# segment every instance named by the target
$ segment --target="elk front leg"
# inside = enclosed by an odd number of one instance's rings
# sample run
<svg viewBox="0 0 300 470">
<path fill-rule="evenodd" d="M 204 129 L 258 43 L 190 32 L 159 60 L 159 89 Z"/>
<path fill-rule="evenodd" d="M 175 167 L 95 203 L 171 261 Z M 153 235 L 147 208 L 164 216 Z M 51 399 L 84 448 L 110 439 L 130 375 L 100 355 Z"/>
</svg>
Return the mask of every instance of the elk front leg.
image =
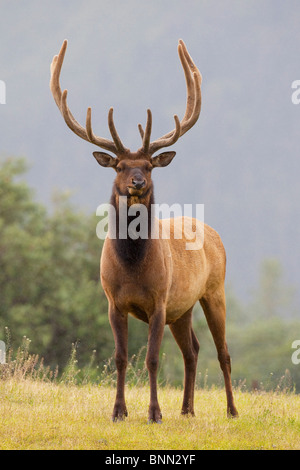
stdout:
<svg viewBox="0 0 300 470">
<path fill-rule="evenodd" d="M 164 331 L 165 321 L 165 313 L 163 309 L 152 315 L 149 320 L 148 348 L 146 358 L 146 363 L 149 375 L 150 389 L 150 401 L 148 417 L 148 423 L 162 423 L 162 416 L 158 401 L 157 392 L 157 374 L 159 362 L 159 352 Z"/>
<path fill-rule="evenodd" d="M 123 420 L 128 415 L 125 400 L 125 381 L 128 358 L 128 315 L 121 312 L 114 306 L 110 306 L 109 313 L 109 318 L 115 341 L 115 359 L 117 371 L 117 389 L 115 403 L 112 416 L 113 421 Z"/>
</svg>

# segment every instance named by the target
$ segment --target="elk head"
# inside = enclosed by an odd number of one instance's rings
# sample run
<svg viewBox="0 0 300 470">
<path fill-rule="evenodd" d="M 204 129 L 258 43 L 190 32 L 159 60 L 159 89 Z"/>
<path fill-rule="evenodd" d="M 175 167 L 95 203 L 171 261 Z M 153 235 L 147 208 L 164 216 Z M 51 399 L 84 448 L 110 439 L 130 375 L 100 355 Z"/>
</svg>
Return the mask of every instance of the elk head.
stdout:
<svg viewBox="0 0 300 470">
<path fill-rule="evenodd" d="M 146 192 L 151 185 L 151 170 L 156 167 L 163 167 L 168 165 L 175 156 L 175 152 L 164 152 L 156 156 L 152 155 L 159 150 L 172 145 L 195 124 L 199 116 L 201 108 L 201 75 L 189 54 L 183 41 L 179 39 L 178 51 L 185 75 L 187 92 L 186 112 L 181 122 L 176 114 L 174 118 L 175 122 L 175 129 L 156 140 L 151 142 L 152 116 L 151 110 L 147 109 L 147 122 L 144 130 L 139 123 L 138 127 L 142 140 L 142 146 L 136 152 L 132 152 L 123 145 L 115 127 L 113 117 L 113 108 L 110 108 L 108 115 L 108 124 L 112 140 L 96 136 L 92 130 L 91 119 L 91 108 L 87 108 L 86 127 L 81 126 L 73 116 L 67 104 L 67 90 L 61 91 L 59 79 L 62 66 L 67 46 L 67 40 L 65 40 L 58 55 L 54 56 L 51 66 L 51 74 L 50 87 L 55 101 L 68 127 L 81 138 L 113 153 L 115 157 L 103 152 L 92 152 L 99 164 L 104 167 L 111 167 L 117 172 L 116 185 L 121 194 L 140 196 Z"/>
</svg>

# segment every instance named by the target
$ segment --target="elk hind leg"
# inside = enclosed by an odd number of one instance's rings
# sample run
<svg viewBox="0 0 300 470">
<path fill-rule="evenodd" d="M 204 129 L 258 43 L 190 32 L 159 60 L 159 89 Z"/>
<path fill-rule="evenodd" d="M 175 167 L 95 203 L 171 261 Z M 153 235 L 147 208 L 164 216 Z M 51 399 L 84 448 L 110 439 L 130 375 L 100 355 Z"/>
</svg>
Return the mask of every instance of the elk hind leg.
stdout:
<svg viewBox="0 0 300 470">
<path fill-rule="evenodd" d="M 225 337 L 225 330 L 226 308 L 224 288 L 222 288 L 211 295 L 207 295 L 200 299 L 200 303 L 202 307 L 216 346 L 221 369 L 223 373 L 227 400 L 227 413 L 228 417 L 238 417 L 238 412 L 235 406 L 232 389 L 231 376 L 231 362 Z"/>
<path fill-rule="evenodd" d="M 194 417 L 194 393 L 196 374 L 197 363 L 199 348 L 199 343 L 192 328 L 192 313 L 193 307 L 174 323 L 170 324 L 169 327 L 182 353 L 184 361 L 185 376 L 184 381 L 184 394 L 181 414 L 190 414 Z"/>
</svg>

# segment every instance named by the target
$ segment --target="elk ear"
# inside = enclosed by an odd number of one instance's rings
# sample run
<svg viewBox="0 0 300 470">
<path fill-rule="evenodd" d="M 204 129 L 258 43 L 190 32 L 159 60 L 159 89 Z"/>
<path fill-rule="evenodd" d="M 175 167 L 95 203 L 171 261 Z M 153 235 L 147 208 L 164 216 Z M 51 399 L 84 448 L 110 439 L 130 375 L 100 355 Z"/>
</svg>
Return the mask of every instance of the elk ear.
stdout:
<svg viewBox="0 0 300 470">
<path fill-rule="evenodd" d="M 172 151 L 168 152 L 164 152 L 152 158 L 151 161 L 153 168 L 158 167 L 164 167 L 170 164 L 176 154 L 176 152 Z"/>
<path fill-rule="evenodd" d="M 110 155 L 103 152 L 93 152 L 93 155 L 99 164 L 104 167 L 110 167 L 115 168 L 118 162 L 118 160 Z"/>
</svg>

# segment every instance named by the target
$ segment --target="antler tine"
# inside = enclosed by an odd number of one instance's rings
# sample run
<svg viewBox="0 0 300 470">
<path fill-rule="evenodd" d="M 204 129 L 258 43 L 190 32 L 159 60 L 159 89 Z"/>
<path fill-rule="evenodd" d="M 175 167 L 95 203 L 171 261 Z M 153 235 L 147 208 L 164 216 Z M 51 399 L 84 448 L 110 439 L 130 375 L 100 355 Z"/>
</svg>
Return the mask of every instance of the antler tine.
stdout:
<svg viewBox="0 0 300 470">
<path fill-rule="evenodd" d="M 149 151 L 150 155 L 151 155 L 160 149 L 166 147 L 173 145 L 179 138 L 181 134 L 181 124 L 179 119 L 177 115 L 174 115 L 175 125 L 175 130 L 171 133 L 157 140 L 153 142 L 149 145 Z"/>
<path fill-rule="evenodd" d="M 143 141 L 144 136 L 144 132 L 143 128 L 141 124 L 138 124 L 138 128 L 142 139 Z"/>
<path fill-rule="evenodd" d="M 86 121 L 86 129 L 88 137 L 88 139 L 90 142 L 100 146 L 98 142 L 98 137 L 94 135 L 92 128 L 91 119 L 91 110 L 90 106 L 87 110 Z M 111 152 L 116 153 L 116 149 L 113 150 L 113 144 L 110 140 L 103 138 L 101 138 L 101 148 L 103 148 L 106 150 L 113 151 Z"/>
<path fill-rule="evenodd" d="M 67 102 L 67 90 L 64 90 L 62 94 L 61 101 L 60 110 L 66 123 L 71 130 L 77 135 L 83 139 L 89 141 L 90 141 L 87 134 L 86 129 L 81 126 L 76 120 L 71 113 L 68 107 Z"/>
<path fill-rule="evenodd" d="M 175 130 L 163 139 L 162 138 L 157 140 L 150 144 L 151 131 L 152 127 L 152 114 L 149 108 L 147 111 L 147 121 L 145 129 L 145 133 L 140 123 L 138 126 L 141 136 L 143 140 L 143 144 L 140 150 L 143 153 L 148 153 L 151 155 L 161 148 L 170 146 L 174 144 L 178 139 L 180 137 L 181 127 L 179 119 L 177 115 L 174 115 L 175 125 Z"/>
<path fill-rule="evenodd" d="M 50 83 L 50 88 L 53 96 L 56 103 L 60 110 L 61 102 L 61 100 L 62 94 L 59 81 L 60 73 L 64 58 L 67 46 L 67 40 L 64 40 L 64 41 L 60 50 L 59 54 L 54 56 L 53 60 L 50 67 L 51 74 Z"/>
<path fill-rule="evenodd" d="M 88 141 L 89 139 L 86 131 L 76 120 L 70 111 L 67 104 L 67 90 L 61 91 L 60 82 L 59 83 L 60 74 L 65 54 L 67 47 L 67 40 L 64 40 L 63 44 L 60 51 L 58 55 L 54 56 L 51 66 L 51 72 L 50 87 L 55 101 L 69 128 L 75 132 L 78 136 Z"/>
<path fill-rule="evenodd" d="M 186 109 L 185 114 L 181 122 L 181 130 L 180 137 L 183 135 L 195 124 L 199 117 L 201 109 L 201 89 L 202 77 L 198 69 L 192 59 L 183 41 L 179 39 L 178 52 L 185 75 L 187 92 Z M 171 131 L 158 140 L 162 140 L 170 136 L 175 131 Z"/>
<path fill-rule="evenodd" d="M 118 153 L 126 153 L 128 150 L 124 147 L 115 127 L 113 119 L 113 108 L 110 108 L 108 115 L 108 123 L 110 131 L 111 134 L 116 147 L 118 151 Z"/>
<path fill-rule="evenodd" d="M 187 92 L 187 102 L 186 111 L 183 119 L 181 122 L 181 135 L 188 131 L 195 123 L 200 115 L 201 107 L 201 89 L 202 77 L 199 71 L 188 52 L 186 46 L 182 40 L 179 40 L 179 44 L 178 49 L 179 55 L 184 71 L 186 80 Z"/>
<path fill-rule="evenodd" d="M 182 40 L 179 40 L 178 51 L 180 59 L 185 75 L 187 92 L 186 109 L 184 116 L 178 126 L 178 116 L 174 116 L 176 128 L 161 137 L 149 145 L 149 153 L 153 153 L 161 148 L 172 145 L 194 125 L 198 119 L 201 109 L 201 89 L 202 77 L 200 73 L 188 52 L 187 48 Z M 140 124 L 139 129 L 142 137 L 145 134 Z"/>
<path fill-rule="evenodd" d="M 142 149 L 141 149 L 143 153 L 147 153 L 149 149 L 150 141 L 152 126 L 152 114 L 150 109 L 148 109 L 147 112 L 147 123 L 146 121 L 145 133 L 140 123 L 138 126 L 143 142 Z"/>
<path fill-rule="evenodd" d="M 60 82 L 59 83 L 60 74 L 67 46 L 67 41 L 65 39 L 58 55 L 54 56 L 51 66 L 51 71 L 50 88 L 55 101 L 68 127 L 77 135 L 86 141 L 91 142 L 100 147 L 110 151 L 116 154 L 124 153 L 127 149 L 123 145 L 114 126 L 111 109 L 109 115 L 109 125 L 114 142 L 110 140 L 94 135 L 91 124 L 91 108 L 88 107 L 86 121 L 86 128 L 85 128 L 79 124 L 72 114 L 67 103 L 67 90 L 61 91 Z"/>
</svg>

